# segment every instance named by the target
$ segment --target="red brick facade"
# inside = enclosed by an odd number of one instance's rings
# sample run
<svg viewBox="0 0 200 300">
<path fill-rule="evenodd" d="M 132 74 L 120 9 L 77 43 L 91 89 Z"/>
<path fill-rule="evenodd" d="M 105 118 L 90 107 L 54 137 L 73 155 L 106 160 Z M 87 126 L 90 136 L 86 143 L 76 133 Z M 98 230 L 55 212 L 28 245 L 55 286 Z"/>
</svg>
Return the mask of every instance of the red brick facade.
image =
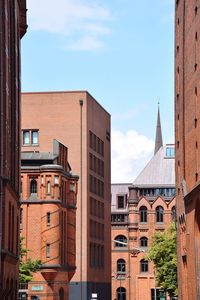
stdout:
<svg viewBox="0 0 200 300">
<path fill-rule="evenodd" d="M 42 261 L 42 266 L 40 270 L 34 274 L 32 281 L 29 283 L 28 300 L 33 296 L 37 296 L 47 300 L 62 299 L 68 299 L 68 295 L 69 289 L 68 284 L 75 272 L 75 257 L 76 251 L 75 247 L 76 221 L 77 176 L 72 175 L 67 159 L 68 154 L 66 147 L 54 140 L 54 149 L 52 157 L 49 153 L 22 153 L 21 186 L 22 187 L 21 200 L 20 225 L 21 235 L 24 239 L 25 248 L 30 249 L 26 256 L 34 260 L 38 259 Z"/>
<path fill-rule="evenodd" d="M 61 92 L 24 93 L 22 96 L 22 119 L 23 143 L 22 151 L 32 151 L 49 152 L 51 148 L 51 142 L 55 137 L 69 148 L 69 161 L 73 168 L 73 172 L 79 176 L 79 192 L 77 196 L 77 222 L 76 243 L 77 247 L 76 256 L 77 267 L 76 272 L 70 283 L 70 292 L 69 299 L 87 300 L 91 298 L 92 293 L 97 293 L 99 298 L 103 300 L 110 300 L 111 294 L 111 259 L 110 201 L 110 116 L 100 104 L 86 91 Z M 38 130 L 38 140 L 36 144 L 32 139 Z"/>
<path fill-rule="evenodd" d="M 199 108 L 200 102 L 199 98 L 200 84 L 199 76 L 200 56 L 199 30 L 200 22 L 200 2 L 196 0 L 181 0 L 176 1 L 175 32 L 175 106 L 176 144 L 176 176 L 177 198 L 178 230 L 178 245 L 177 249 L 178 255 L 179 300 L 196 299 L 200 299 L 200 267 L 199 263 L 200 257 L 200 249 L 199 245 L 200 239 L 199 200 L 200 160 L 199 149 L 200 143 L 199 128 L 200 112 Z"/>
<path fill-rule="evenodd" d="M 19 172 L 20 142 L 19 138 L 20 132 L 20 44 L 20 39 L 25 34 L 26 28 L 26 0 L 15 0 L 11 1 L 3 0 L 0 3 L 0 92 L 0 135 L 1 139 L 0 144 L 0 299 L 17 299 L 18 281 L 19 230 Z"/>
<path fill-rule="evenodd" d="M 155 287 L 156 289 L 157 299 L 170 299 L 155 283 L 155 272 L 154 267 L 150 260 L 147 262 L 143 261 L 149 246 L 150 246 L 152 237 L 156 231 L 164 231 L 176 217 L 175 200 L 174 156 L 166 156 L 168 149 L 174 149 L 172 145 L 160 148 L 158 152 L 146 167 L 133 184 L 112 184 L 112 241 L 112 300 L 154 300 Z M 122 244 L 116 242 L 122 240 Z"/>
</svg>

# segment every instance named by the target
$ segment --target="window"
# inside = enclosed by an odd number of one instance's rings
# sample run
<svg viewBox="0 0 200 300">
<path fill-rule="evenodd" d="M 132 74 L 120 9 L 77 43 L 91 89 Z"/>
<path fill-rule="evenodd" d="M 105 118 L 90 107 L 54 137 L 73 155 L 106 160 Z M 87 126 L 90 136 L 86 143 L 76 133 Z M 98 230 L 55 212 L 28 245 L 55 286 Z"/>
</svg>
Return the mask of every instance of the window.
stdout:
<svg viewBox="0 0 200 300">
<path fill-rule="evenodd" d="M 51 213 L 49 212 L 47 212 L 46 216 L 46 220 L 47 226 L 50 226 L 51 222 Z"/>
<path fill-rule="evenodd" d="M 54 176 L 54 184 L 59 184 L 59 176 Z"/>
<path fill-rule="evenodd" d="M 116 292 L 117 294 L 117 300 L 126 300 L 126 289 L 123 287 L 119 287 Z"/>
<path fill-rule="evenodd" d="M 59 300 L 64 300 L 64 292 L 63 288 L 60 288 L 59 293 Z"/>
<path fill-rule="evenodd" d="M 112 222 L 123 222 L 127 221 L 127 215 L 121 214 L 112 214 L 111 219 Z"/>
<path fill-rule="evenodd" d="M 174 205 L 172 208 L 172 213 L 171 211 L 172 215 L 172 221 L 176 221 L 176 208 Z"/>
<path fill-rule="evenodd" d="M 22 133 L 22 139 L 23 145 L 38 145 L 38 139 L 39 133 L 38 135 L 38 130 L 34 129 L 35 130 L 23 130 Z"/>
<path fill-rule="evenodd" d="M 142 272 L 148 272 L 148 261 L 144 259 L 143 258 L 140 262 L 141 273 Z"/>
<path fill-rule="evenodd" d="M 166 147 L 166 157 L 175 157 L 175 148 L 173 147 Z"/>
<path fill-rule="evenodd" d="M 117 208 L 120 209 L 124 209 L 125 207 L 124 195 L 118 195 L 117 198 Z"/>
<path fill-rule="evenodd" d="M 46 257 L 49 258 L 50 256 L 50 244 L 48 242 L 46 245 Z"/>
<path fill-rule="evenodd" d="M 33 130 L 35 131 L 31 131 L 31 143 L 34 144 L 38 144 L 38 130 Z"/>
<path fill-rule="evenodd" d="M 127 247 L 127 238 L 126 237 L 122 235 L 118 235 L 115 239 L 115 247 Z"/>
<path fill-rule="evenodd" d="M 49 194 L 51 194 L 51 182 L 49 181 L 47 181 L 46 193 Z"/>
<path fill-rule="evenodd" d="M 155 289 L 151 289 L 151 300 L 162 300 L 166 300 L 166 295 L 164 291 L 159 289 L 156 289 L 156 299 L 155 298 Z M 171 300 L 174 298 L 170 298 Z"/>
<path fill-rule="evenodd" d="M 141 206 L 139 210 L 140 210 L 140 222 L 142 223 L 146 223 L 147 221 L 147 207 L 143 206 Z"/>
<path fill-rule="evenodd" d="M 23 144 L 25 145 L 30 144 L 30 132 L 28 131 L 23 131 Z"/>
<path fill-rule="evenodd" d="M 140 242 L 140 246 L 143 247 L 147 247 L 148 245 L 148 238 L 146 237 L 141 237 Z"/>
<path fill-rule="evenodd" d="M 163 223 L 164 217 L 164 210 L 162 206 L 158 206 L 156 209 L 156 222 L 159 223 Z"/>
<path fill-rule="evenodd" d="M 37 181 L 34 179 L 32 179 L 30 183 L 30 194 L 36 194 L 37 192 Z"/>
<path fill-rule="evenodd" d="M 20 208 L 20 227 L 22 226 L 22 222 L 23 218 L 22 220 L 23 216 L 23 208 Z"/>
<path fill-rule="evenodd" d="M 125 273 L 126 271 L 126 263 L 124 259 L 118 259 L 117 262 L 117 271 L 118 275 L 120 273 Z"/>
</svg>

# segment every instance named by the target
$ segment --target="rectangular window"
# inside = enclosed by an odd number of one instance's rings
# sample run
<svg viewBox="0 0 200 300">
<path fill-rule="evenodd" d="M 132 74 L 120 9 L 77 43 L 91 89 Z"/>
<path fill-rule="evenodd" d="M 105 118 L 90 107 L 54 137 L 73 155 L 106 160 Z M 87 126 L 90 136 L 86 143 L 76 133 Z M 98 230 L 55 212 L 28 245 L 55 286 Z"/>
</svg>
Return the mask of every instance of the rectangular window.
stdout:
<svg viewBox="0 0 200 300">
<path fill-rule="evenodd" d="M 32 133 L 32 137 L 31 142 L 33 144 L 38 144 L 38 130 L 34 130 L 30 133 Z"/>
<path fill-rule="evenodd" d="M 161 300 L 166 300 L 166 295 L 164 291 L 160 289 L 151 289 L 151 300 Z M 155 298 L 155 292 L 156 294 L 156 299 Z"/>
<path fill-rule="evenodd" d="M 59 184 L 59 176 L 54 176 L 54 184 Z"/>
<path fill-rule="evenodd" d="M 22 223 L 23 213 L 23 208 L 20 208 L 20 229 L 22 227 Z"/>
<path fill-rule="evenodd" d="M 125 207 L 124 195 L 118 195 L 117 198 L 117 208 L 120 209 L 124 209 Z"/>
<path fill-rule="evenodd" d="M 50 256 L 50 244 L 48 242 L 46 245 L 46 257 L 49 258 Z"/>
<path fill-rule="evenodd" d="M 51 182 L 49 181 L 47 181 L 47 186 L 46 190 L 47 194 L 51 194 Z"/>
<path fill-rule="evenodd" d="M 22 141 L 23 145 L 30 145 L 28 146 L 34 145 L 38 145 L 39 141 L 39 131 L 35 129 L 33 130 L 22 130 Z"/>
<path fill-rule="evenodd" d="M 175 157 L 175 148 L 173 147 L 167 147 L 166 150 L 166 157 Z"/>
<path fill-rule="evenodd" d="M 51 222 L 51 213 L 49 212 L 47 212 L 46 219 L 47 226 L 50 226 Z"/>
<path fill-rule="evenodd" d="M 23 131 L 23 144 L 26 145 L 30 144 L 30 131 Z"/>
</svg>

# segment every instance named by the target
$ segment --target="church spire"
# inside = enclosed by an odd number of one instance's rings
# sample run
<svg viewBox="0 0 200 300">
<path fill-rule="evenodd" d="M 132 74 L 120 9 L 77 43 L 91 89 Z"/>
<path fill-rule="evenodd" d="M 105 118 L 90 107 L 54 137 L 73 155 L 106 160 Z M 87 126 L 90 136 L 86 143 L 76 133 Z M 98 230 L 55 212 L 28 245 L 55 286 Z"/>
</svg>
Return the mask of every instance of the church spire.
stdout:
<svg viewBox="0 0 200 300">
<path fill-rule="evenodd" d="M 163 145 L 162 136 L 161 124 L 160 120 L 160 116 L 159 103 L 158 104 L 158 110 L 157 121 L 156 134 L 155 145 L 154 156 L 158 151 Z"/>
</svg>

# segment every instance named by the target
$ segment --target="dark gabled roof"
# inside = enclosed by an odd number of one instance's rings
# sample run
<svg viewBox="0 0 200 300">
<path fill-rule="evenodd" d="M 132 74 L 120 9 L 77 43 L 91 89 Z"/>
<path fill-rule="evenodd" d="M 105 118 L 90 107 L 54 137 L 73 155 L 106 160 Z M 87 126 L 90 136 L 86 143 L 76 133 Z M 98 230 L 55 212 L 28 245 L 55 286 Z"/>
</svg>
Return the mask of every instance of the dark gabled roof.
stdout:
<svg viewBox="0 0 200 300">
<path fill-rule="evenodd" d="M 21 160 L 53 160 L 58 157 L 56 156 L 58 155 L 51 154 L 53 153 L 50 153 L 46 152 L 48 153 L 34 152 L 21 152 Z"/>
</svg>

